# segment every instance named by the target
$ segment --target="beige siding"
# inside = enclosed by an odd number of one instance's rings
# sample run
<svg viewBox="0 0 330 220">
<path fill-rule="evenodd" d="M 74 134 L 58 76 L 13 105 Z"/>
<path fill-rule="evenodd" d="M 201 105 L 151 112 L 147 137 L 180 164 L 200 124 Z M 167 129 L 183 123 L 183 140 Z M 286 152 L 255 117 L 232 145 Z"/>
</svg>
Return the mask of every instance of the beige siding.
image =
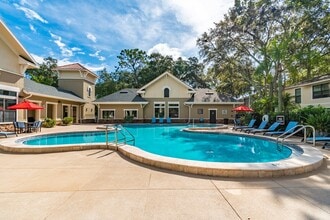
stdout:
<svg viewBox="0 0 330 220">
<path fill-rule="evenodd" d="M 18 75 L 6 72 L 0 71 L 0 85 L 5 85 L 20 88 L 18 89 L 22 89 L 23 88 L 24 80 L 23 76 Z"/>
<path fill-rule="evenodd" d="M 325 82 L 319 83 L 315 82 L 315 84 L 311 85 L 307 85 L 294 87 L 286 90 L 286 92 L 290 94 L 292 97 L 294 102 L 295 96 L 295 89 L 301 88 L 301 101 L 300 105 L 301 107 L 305 107 L 309 105 L 313 105 L 315 106 L 320 105 L 326 108 L 330 108 L 330 97 L 313 99 L 313 85 L 317 85 L 326 83 L 330 83 L 330 79 L 329 82 Z"/>
<path fill-rule="evenodd" d="M 227 119 L 234 119 L 235 116 L 235 112 L 232 111 L 233 107 L 232 105 L 218 104 L 202 104 L 204 105 L 198 104 L 194 104 L 192 109 L 191 110 L 191 118 L 195 118 L 197 119 L 201 118 L 208 119 L 210 118 L 210 110 L 216 110 L 216 119 L 220 120 Z M 203 112 L 202 114 L 198 114 L 199 108 Z"/>
<path fill-rule="evenodd" d="M 73 79 L 67 79 L 65 80 L 59 80 L 58 82 L 58 86 L 61 88 L 71 91 L 80 97 L 83 98 L 83 89 L 84 91 L 83 81 L 81 81 Z"/>
<path fill-rule="evenodd" d="M 138 112 L 138 119 L 144 119 L 143 114 L 144 109 L 142 107 L 140 104 L 101 104 L 99 110 L 99 119 L 102 119 L 102 110 L 114 110 L 115 112 L 114 119 L 124 119 L 125 117 L 124 112 L 129 109 L 132 110 L 137 110 Z"/>
<path fill-rule="evenodd" d="M 83 108 L 82 117 L 84 119 L 95 119 L 95 105 L 91 103 L 87 103 L 83 105 L 82 110 Z"/>
<path fill-rule="evenodd" d="M 164 116 L 165 118 L 169 116 L 169 109 L 168 111 L 169 102 L 179 102 L 179 118 L 177 119 L 186 119 L 189 117 L 188 106 L 185 106 L 184 103 L 187 99 L 171 98 L 155 99 L 157 98 L 152 98 L 148 99 L 149 103 L 145 106 L 144 111 L 144 118 L 147 119 L 152 119 L 150 118 L 154 117 L 154 103 L 157 102 L 164 102 L 165 104 L 165 114 Z"/>
<path fill-rule="evenodd" d="M 145 93 L 142 97 L 147 98 L 164 98 L 164 90 L 165 88 L 169 88 L 170 92 L 170 97 L 173 98 L 186 98 L 186 99 L 190 98 L 190 94 L 188 94 L 188 88 L 171 77 L 167 75 L 163 75 L 165 76 L 163 77 L 157 81 L 147 87 Z"/>
<path fill-rule="evenodd" d="M 1 56 L 0 63 L 0 68 L 10 72 L 13 72 L 18 74 L 20 73 L 20 67 L 18 61 L 18 57 L 8 46 L 6 42 L 4 42 L 0 37 L 0 58 Z M 21 75 L 23 76 L 23 74 L 19 74 Z"/>
</svg>

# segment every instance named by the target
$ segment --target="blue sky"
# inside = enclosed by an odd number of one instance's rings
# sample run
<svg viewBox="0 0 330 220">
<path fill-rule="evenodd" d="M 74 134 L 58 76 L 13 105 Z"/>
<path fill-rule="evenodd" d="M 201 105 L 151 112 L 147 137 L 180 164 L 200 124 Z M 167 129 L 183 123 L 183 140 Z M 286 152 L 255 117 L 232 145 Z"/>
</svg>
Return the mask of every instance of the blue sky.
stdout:
<svg viewBox="0 0 330 220">
<path fill-rule="evenodd" d="M 105 67 L 111 72 L 117 63 L 117 57 L 122 49 L 130 49 L 137 48 L 149 52 L 159 52 L 165 55 L 171 55 L 175 58 L 184 57 L 198 56 L 198 49 L 195 42 L 199 36 L 214 26 L 214 22 L 218 22 L 233 4 L 235 0 L 22 0 L 18 1 L 6 0 L 0 0 L 0 18 L 34 58 L 37 62 L 41 63 L 43 58 L 50 56 L 58 60 L 59 65 L 78 62 L 94 72 Z"/>
</svg>

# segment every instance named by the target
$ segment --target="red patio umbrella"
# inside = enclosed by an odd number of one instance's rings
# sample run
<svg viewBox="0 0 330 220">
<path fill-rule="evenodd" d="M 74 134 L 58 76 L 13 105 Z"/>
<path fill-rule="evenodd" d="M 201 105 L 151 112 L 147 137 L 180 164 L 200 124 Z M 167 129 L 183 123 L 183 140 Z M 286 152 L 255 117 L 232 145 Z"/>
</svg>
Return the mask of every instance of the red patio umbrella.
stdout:
<svg viewBox="0 0 330 220">
<path fill-rule="evenodd" d="M 233 111 L 240 112 L 253 112 L 253 108 L 252 110 L 250 107 L 243 105 L 239 106 L 235 108 L 231 110 Z"/>
<path fill-rule="evenodd" d="M 8 109 L 12 110 L 21 109 L 32 110 L 43 109 L 43 107 L 33 103 L 27 100 L 25 100 L 15 105 L 9 106 Z"/>
</svg>

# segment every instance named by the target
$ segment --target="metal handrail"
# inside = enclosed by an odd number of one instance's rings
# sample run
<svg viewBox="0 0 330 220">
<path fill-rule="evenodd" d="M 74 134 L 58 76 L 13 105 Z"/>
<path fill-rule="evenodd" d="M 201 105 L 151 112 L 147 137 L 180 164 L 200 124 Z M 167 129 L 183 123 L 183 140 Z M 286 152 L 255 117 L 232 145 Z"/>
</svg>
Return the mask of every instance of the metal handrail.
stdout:
<svg viewBox="0 0 330 220">
<path fill-rule="evenodd" d="M 315 128 L 313 126 L 309 125 L 298 125 L 294 127 L 285 132 L 277 137 L 276 141 L 278 145 L 279 138 L 283 138 L 282 139 L 281 143 L 282 145 L 285 139 L 290 137 L 302 130 L 304 130 L 304 143 L 306 143 L 307 139 L 306 135 L 307 131 L 306 133 L 307 128 L 312 128 L 313 134 L 313 146 L 315 146 Z M 296 127 L 297 129 L 299 126 L 300 128 L 295 131 Z M 284 135 L 289 134 L 286 136 Z"/>
<path fill-rule="evenodd" d="M 135 145 L 135 138 L 133 134 L 128 130 L 126 128 L 119 124 L 120 125 L 116 125 L 115 127 L 116 131 L 116 146 L 118 143 L 118 132 L 120 132 L 123 136 L 125 138 L 121 139 L 119 140 L 124 140 L 124 142 L 125 144 L 130 141 L 133 141 L 133 145 Z M 122 131 L 124 131 L 130 135 L 128 136 L 132 136 L 130 137 L 133 138 L 128 140 L 126 134 Z"/>
</svg>

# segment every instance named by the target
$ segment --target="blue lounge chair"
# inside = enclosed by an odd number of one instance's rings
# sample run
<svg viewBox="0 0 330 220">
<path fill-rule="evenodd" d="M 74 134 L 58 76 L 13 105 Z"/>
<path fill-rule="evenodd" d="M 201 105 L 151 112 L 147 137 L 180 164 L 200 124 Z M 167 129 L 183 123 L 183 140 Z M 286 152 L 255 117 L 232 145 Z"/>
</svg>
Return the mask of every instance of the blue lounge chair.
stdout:
<svg viewBox="0 0 330 220">
<path fill-rule="evenodd" d="M 272 132 L 276 130 L 280 124 L 279 122 L 275 122 L 267 129 L 253 129 L 249 131 L 249 133 L 253 133 L 254 134 L 264 132 L 264 133 L 267 132 Z"/>
<path fill-rule="evenodd" d="M 241 130 L 245 128 L 253 128 L 254 125 L 256 121 L 256 119 L 251 119 L 248 125 L 246 126 L 239 126 L 232 128 L 235 130 L 241 129 Z"/>
<path fill-rule="evenodd" d="M 156 119 L 157 118 L 153 117 L 152 116 L 151 123 L 156 123 Z"/>
<path fill-rule="evenodd" d="M 167 123 L 171 123 L 171 118 L 169 117 L 167 117 L 166 121 Z"/>
<path fill-rule="evenodd" d="M 262 121 L 257 129 L 265 129 L 266 125 L 267 127 L 268 122 L 269 121 Z M 255 130 L 255 128 L 245 128 L 240 130 L 248 133 L 250 133 L 251 130 Z"/>
<path fill-rule="evenodd" d="M 315 137 L 315 142 L 325 142 L 322 148 L 325 149 L 326 146 L 327 148 L 329 143 L 330 145 L 330 137 L 318 136 L 319 137 Z M 313 138 L 311 136 L 309 139 L 308 137 L 306 141 L 309 142 L 313 142 Z"/>
<path fill-rule="evenodd" d="M 164 122 L 164 118 L 159 118 L 159 123 L 163 123 Z"/>
<path fill-rule="evenodd" d="M 298 125 L 298 122 L 294 121 L 290 121 L 286 127 L 284 131 L 277 131 L 269 132 L 265 132 L 264 135 L 268 135 L 272 136 L 275 135 L 280 135 L 284 133 L 289 134 L 293 132 L 295 127 Z"/>
</svg>

